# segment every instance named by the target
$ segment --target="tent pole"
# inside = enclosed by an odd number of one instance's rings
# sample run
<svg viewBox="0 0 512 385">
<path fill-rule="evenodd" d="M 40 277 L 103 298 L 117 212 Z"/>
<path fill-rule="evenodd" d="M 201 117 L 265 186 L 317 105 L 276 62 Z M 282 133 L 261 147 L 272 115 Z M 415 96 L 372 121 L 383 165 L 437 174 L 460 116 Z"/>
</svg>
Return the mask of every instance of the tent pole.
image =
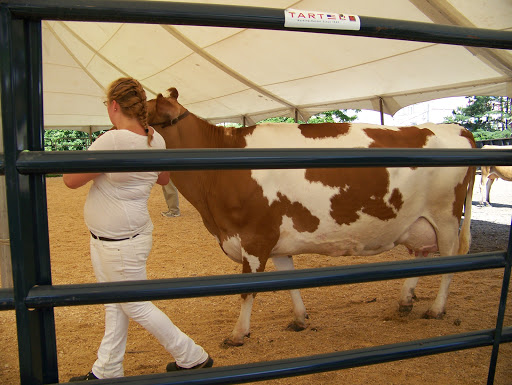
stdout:
<svg viewBox="0 0 512 385">
<path fill-rule="evenodd" d="M 380 116 L 381 118 L 381 125 L 384 125 L 384 120 L 383 105 L 383 101 L 382 97 L 379 97 Z"/>
</svg>

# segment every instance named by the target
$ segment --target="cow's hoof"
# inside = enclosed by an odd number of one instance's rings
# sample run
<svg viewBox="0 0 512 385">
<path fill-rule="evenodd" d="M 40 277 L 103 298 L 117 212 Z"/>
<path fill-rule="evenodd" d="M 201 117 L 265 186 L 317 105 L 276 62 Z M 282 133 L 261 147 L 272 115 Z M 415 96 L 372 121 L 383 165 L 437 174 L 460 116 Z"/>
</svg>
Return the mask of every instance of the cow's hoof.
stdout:
<svg viewBox="0 0 512 385">
<path fill-rule="evenodd" d="M 411 305 L 399 305 L 399 312 L 400 316 L 406 316 L 410 314 L 413 308 L 413 307 L 412 303 Z"/>
<path fill-rule="evenodd" d="M 294 320 L 295 321 L 289 322 L 291 323 L 287 326 L 286 330 L 290 331 L 294 331 L 296 332 L 304 330 L 307 328 L 307 325 L 298 323 L 298 322 Z"/>
<path fill-rule="evenodd" d="M 226 348 L 238 346 L 242 346 L 244 345 L 244 341 L 235 341 L 230 338 L 226 338 L 221 344 L 221 348 Z"/>
<path fill-rule="evenodd" d="M 244 344 L 244 337 L 240 338 L 237 338 L 229 337 L 225 339 L 221 345 L 221 347 L 226 348 L 236 346 L 243 346 Z M 244 336 L 248 338 L 250 337 L 250 333 L 246 335 Z"/>
<path fill-rule="evenodd" d="M 445 313 L 444 311 L 442 312 L 436 312 L 429 310 L 424 314 L 422 318 L 427 319 L 441 319 L 444 317 Z"/>
</svg>

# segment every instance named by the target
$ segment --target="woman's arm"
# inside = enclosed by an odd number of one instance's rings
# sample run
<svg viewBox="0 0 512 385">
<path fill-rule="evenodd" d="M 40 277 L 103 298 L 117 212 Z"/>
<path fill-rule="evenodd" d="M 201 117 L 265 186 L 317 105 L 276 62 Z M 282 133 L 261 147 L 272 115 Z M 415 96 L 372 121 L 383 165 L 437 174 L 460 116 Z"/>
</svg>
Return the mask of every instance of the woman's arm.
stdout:
<svg viewBox="0 0 512 385">
<path fill-rule="evenodd" d="M 73 174 L 64 174 L 63 176 L 63 180 L 66 186 L 72 189 L 75 189 L 80 187 L 84 185 L 98 176 L 102 174 L 100 173 L 77 173 Z"/>
<path fill-rule="evenodd" d="M 162 171 L 164 172 L 160 172 L 156 183 L 163 186 L 168 184 L 170 179 L 169 172 L 167 171 Z"/>
<path fill-rule="evenodd" d="M 63 174 L 63 180 L 66 186 L 72 189 L 78 188 L 86 184 L 90 181 L 94 179 L 103 173 L 75 173 L 71 174 Z M 88 151 L 93 150 L 110 150 L 115 148 L 113 136 L 116 131 L 115 127 L 112 127 L 111 129 L 101 135 L 89 146 Z"/>
</svg>

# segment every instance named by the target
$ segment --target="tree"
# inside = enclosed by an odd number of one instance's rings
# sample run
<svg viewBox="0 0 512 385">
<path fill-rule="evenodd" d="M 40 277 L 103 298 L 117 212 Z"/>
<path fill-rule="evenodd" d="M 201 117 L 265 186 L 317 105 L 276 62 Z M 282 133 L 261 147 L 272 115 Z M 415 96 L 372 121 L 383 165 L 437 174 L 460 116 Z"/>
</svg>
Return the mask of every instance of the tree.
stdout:
<svg viewBox="0 0 512 385">
<path fill-rule="evenodd" d="M 271 117 L 273 118 L 269 118 L 259 121 L 258 124 L 261 123 L 295 123 L 295 121 L 293 118 L 287 117 Z M 304 122 L 299 120 L 298 124 L 299 123 L 304 123 Z"/>
<path fill-rule="evenodd" d="M 308 121 L 308 123 L 319 123 L 328 122 L 332 123 L 347 122 L 351 122 L 357 119 L 357 114 L 361 110 L 355 110 L 356 115 L 348 115 L 348 110 L 331 110 L 333 111 L 328 111 L 312 116 Z"/>
<path fill-rule="evenodd" d="M 77 150 L 86 150 L 90 144 L 89 134 L 85 132 L 76 130 L 45 130 L 44 135 L 44 141 L 45 151 L 54 151 Z M 92 134 L 92 140 L 94 141 L 103 131 L 99 131 Z"/>
<path fill-rule="evenodd" d="M 330 110 L 332 111 L 327 111 L 314 115 L 309 119 L 307 123 L 330 123 L 349 122 L 353 121 L 357 119 L 357 114 L 361 110 L 354 110 L 356 115 L 348 115 L 348 110 Z M 278 123 L 295 123 L 295 120 L 293 118 L 285 117 L 273 117 L 260 121 L 259 123 L 267 122 Z M 296 123 L 302 124 L 306 122 L 300 120 Z"/>
<path fill-rule="evenodd" d="M 474 96 L 472 97 L 467 97 L 468 101 L 467 107 L 459 107 L 452 112 L 452 116 L 444 118 L 446 123 L 456 123 L 460 124 L 472 132 L 476 140 L 504 138 L 511 136 L 512 122 L 512 99 L 507 97 L 481 96 Z"/>
</svg>

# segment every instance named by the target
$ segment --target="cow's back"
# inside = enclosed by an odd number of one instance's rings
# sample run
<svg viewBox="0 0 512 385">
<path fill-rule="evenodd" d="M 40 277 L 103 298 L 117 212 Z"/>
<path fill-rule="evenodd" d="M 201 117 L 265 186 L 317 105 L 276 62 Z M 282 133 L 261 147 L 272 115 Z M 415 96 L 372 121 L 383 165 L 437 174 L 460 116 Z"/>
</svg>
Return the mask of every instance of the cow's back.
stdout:
<svg viewBox="0 0 512 385">
<path fill-rule="evenodd" d="M 398 127 L 359 123 L 338 123 L 304 124 L 265 123 L 253 127 L 245 137 L 246 147 L 251 148 L 469 148 L 476 147 L 471 133 L 461 126 L 454 124 L 437 124 L 427 123 L 422 125 Z"/>
</svg>

